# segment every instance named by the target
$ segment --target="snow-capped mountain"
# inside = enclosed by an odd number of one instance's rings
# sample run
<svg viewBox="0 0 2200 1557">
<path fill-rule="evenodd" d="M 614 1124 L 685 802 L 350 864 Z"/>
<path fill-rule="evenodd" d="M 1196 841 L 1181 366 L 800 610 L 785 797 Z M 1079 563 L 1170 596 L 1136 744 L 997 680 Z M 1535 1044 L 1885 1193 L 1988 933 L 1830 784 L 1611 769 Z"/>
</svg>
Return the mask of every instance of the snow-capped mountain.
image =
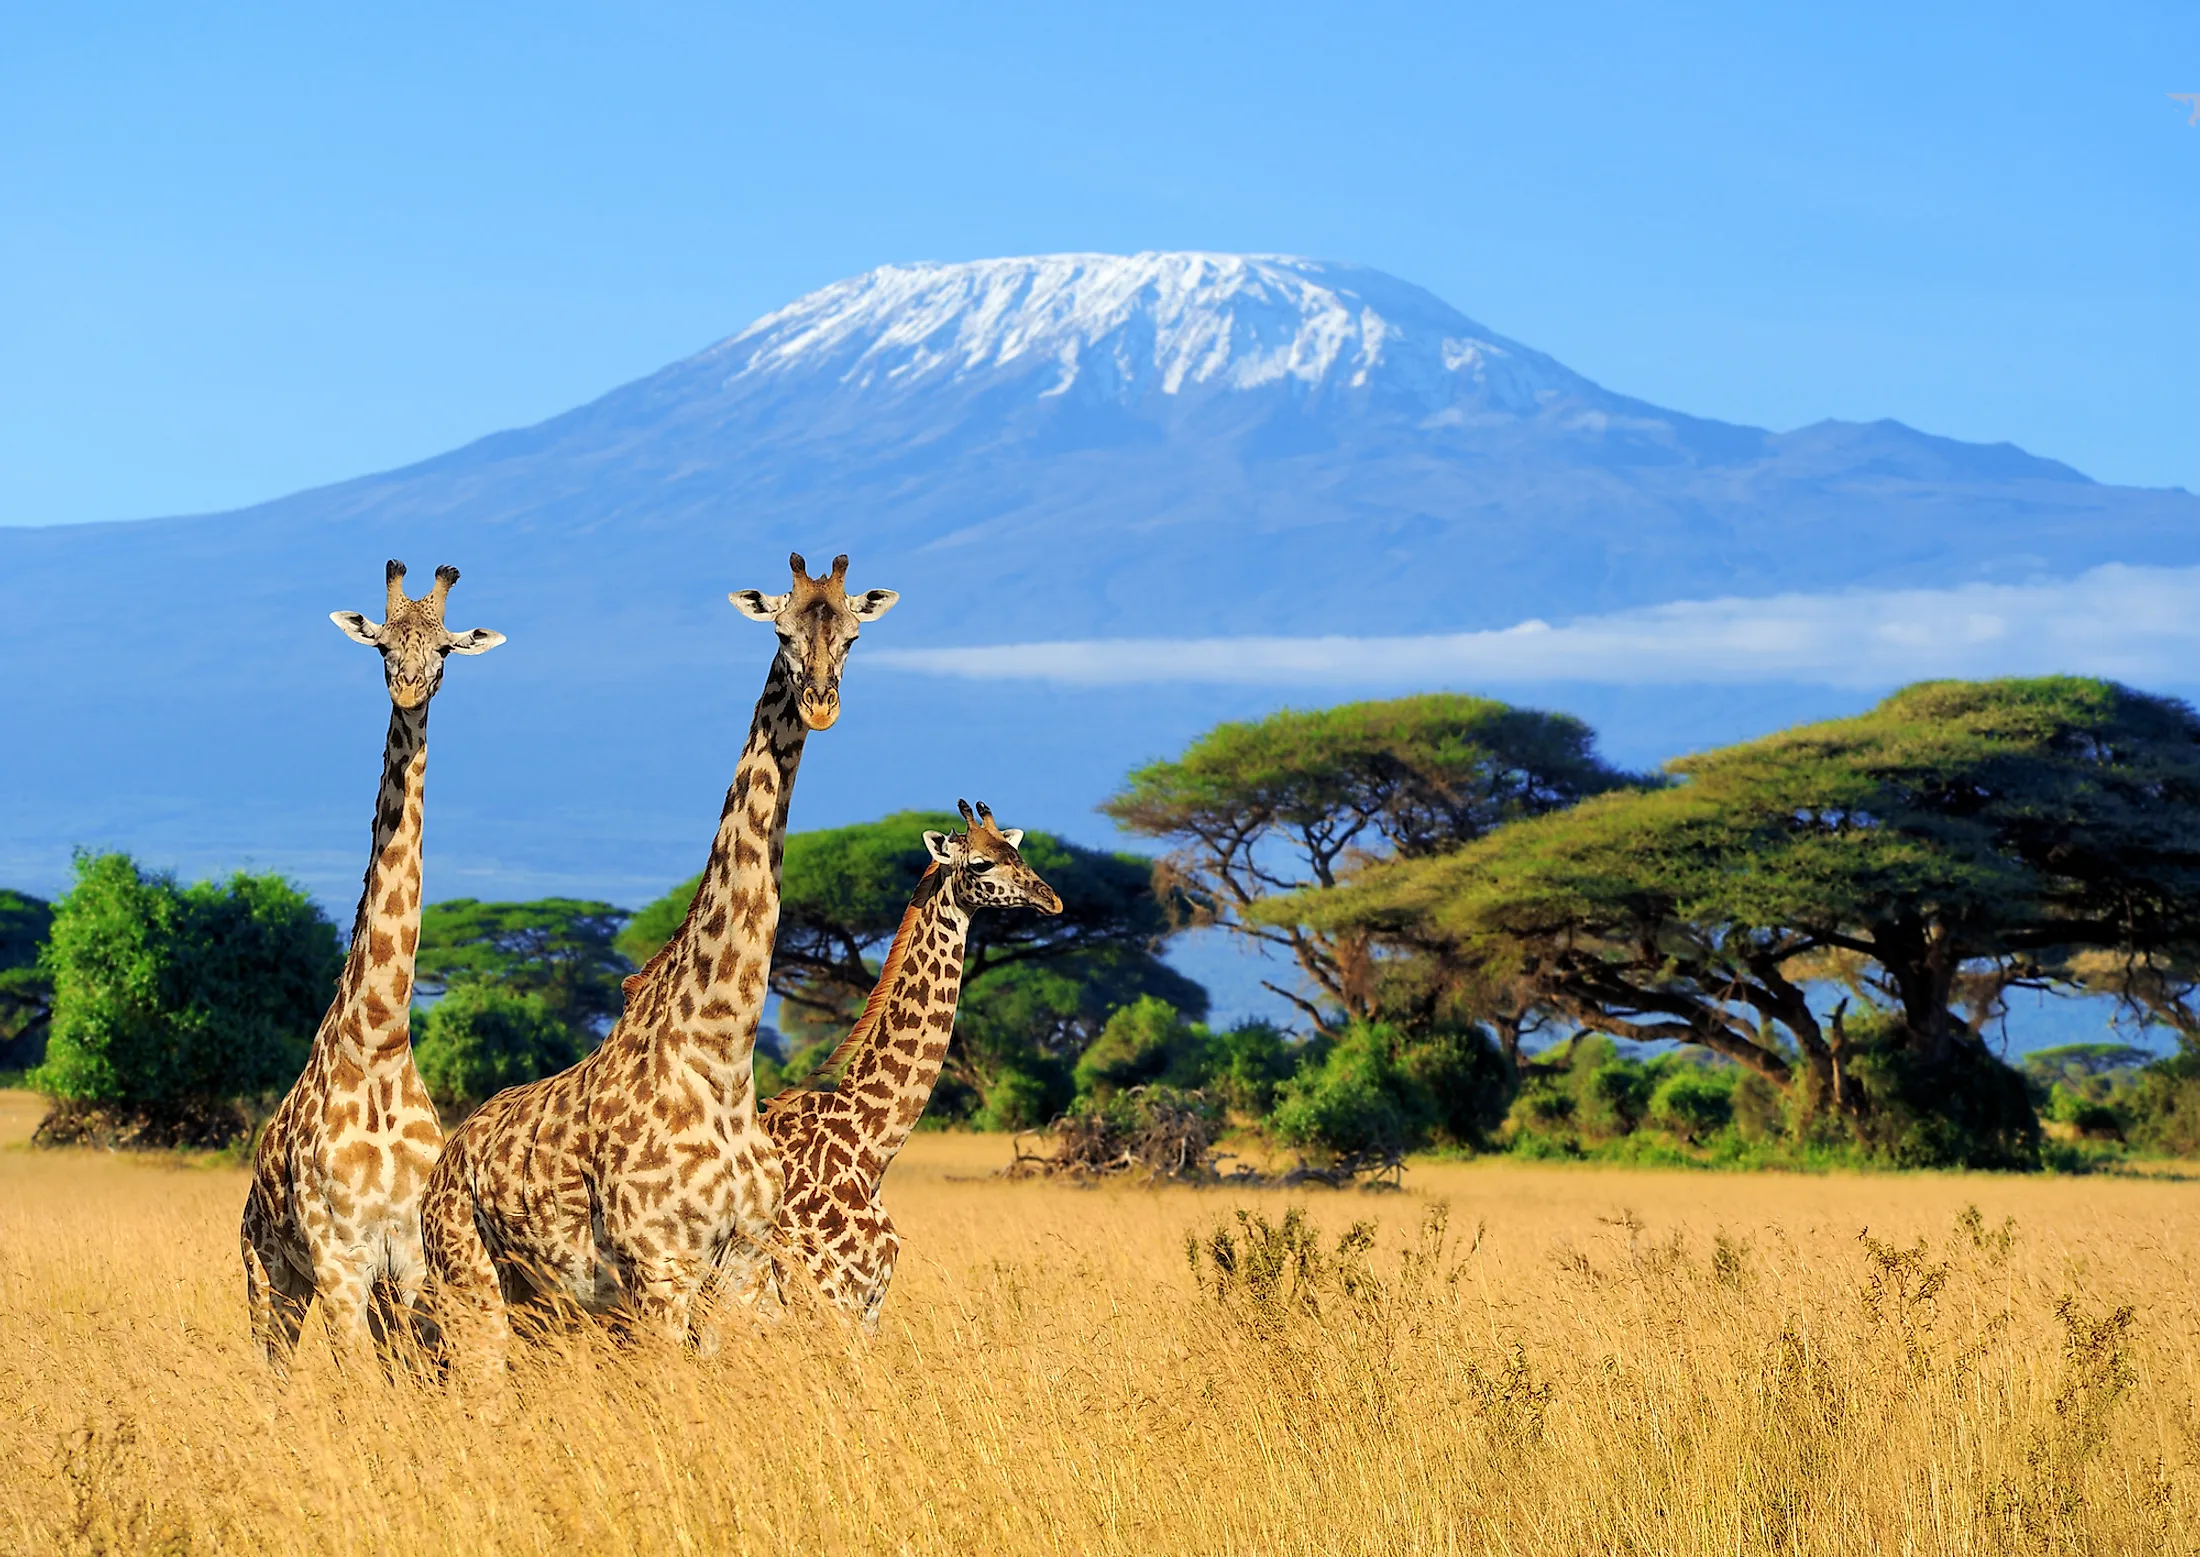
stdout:
<svg viewBox="0 0 2200 1557">
<path fill-rule="evenodd" d="M 36 735 L 0 773 L 0 885 L 56 887 L 72 844 L 120 843 L 196 871 L 254 860 L 296 871 L 334 899 L 345 895 L 381 730 L 372 660 L 326 626 L 330 609 L 374 605 L 384 557 L 463 569 L 453 620 L 508 633 L 499 654 L 454 667 L 438 712 L 431 827 L 435 896 L 568 889 L 633 902 L 695 867 L 769 647 L 723 603 L 730 587 L 782 587 L 787 551 L 852 554 L 854 582 L 899 589 L 904 601 L 856 653 L 843 726 L 816 741 L 798 799 L 798 826 L 982 796 L 1014 822 L 1105 836 L 1089 810 L 1131 763 L 1168 752 L 1216 718 L 1348 694 L 1336 681 L 1217 690 L 1164 683 L 1075 691 L 930 678 L 888 666 L 877 652 L 1096 638 L 1467 634 L 1623 612 L 1639 632 L 1668 601 L 1965 585 L 2016 587 L 2109 564 L 2200 566 L 2200 499 L 2104 486 L 2021 449 L 1950 442 L 1892 423 L 1824 423 L 1783 434 L 1690 417 L 1603 388 L 1407 283 L 1362 267 L 1279 257 L 1142 253 L 887 266 L 800 298 L 718 344 L 564 415 L 404 468 L 219 516 L 0 532 L 0 658 L 0 712 Z M 1619 754 L 1637 762 L 1859 700 L 1798 687 L 1611 695 L 1578 685 L 1494 689 L 1621 721 Z"/>
<path fill-rule="evenodd" d="M 1433 295 L 1375 270 L 1282 256 L 1150 253 L 1127 257 L 1087 254 L 881 268 L 798 299 L 698 357 L 698 370 L 723 373 L 729 391 L 793 380 L 826 380 L 863 392 L 929 393 L 955 381 L 1035 379 L 1039 397 L 1077 394 L 1129 405 L 1145 398 L 1283 386 L 1307 398 L 1381 392 L 1406 398 L 1434 415 L 1474 407 L 1521 415 L 1564 395 L 1611 399 L 1560 364 L 1476 324 Z"/>
</svg>

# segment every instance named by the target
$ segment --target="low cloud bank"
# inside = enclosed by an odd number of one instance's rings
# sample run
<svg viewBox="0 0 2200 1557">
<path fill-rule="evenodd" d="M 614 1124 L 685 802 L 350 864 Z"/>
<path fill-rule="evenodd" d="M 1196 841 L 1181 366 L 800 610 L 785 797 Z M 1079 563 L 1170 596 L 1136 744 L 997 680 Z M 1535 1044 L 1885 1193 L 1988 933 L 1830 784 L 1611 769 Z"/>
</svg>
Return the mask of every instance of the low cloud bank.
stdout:
<svg viewBox="0 0 2200 1557">
<path fill-rule="evenodd" d="M 975 679 L 1100 684 L 1176 682 L 1270 684 L 1572 681 L 1609 684 L 1802 683 L 1869 689 L 1924 678 L 2073 673 L 2138 682 L 2200 682 L 2200 569 L 2159 569 L 2110 564 L 2070 579 L 2023 584 L 1685 601 L 1552 625 L 1535 619 L 1504 630 L 1405 637 L 1265 637 L 1056 641 L 978 647 L 882 650 L 871 661 L 916 671 Z"/>
</svg>

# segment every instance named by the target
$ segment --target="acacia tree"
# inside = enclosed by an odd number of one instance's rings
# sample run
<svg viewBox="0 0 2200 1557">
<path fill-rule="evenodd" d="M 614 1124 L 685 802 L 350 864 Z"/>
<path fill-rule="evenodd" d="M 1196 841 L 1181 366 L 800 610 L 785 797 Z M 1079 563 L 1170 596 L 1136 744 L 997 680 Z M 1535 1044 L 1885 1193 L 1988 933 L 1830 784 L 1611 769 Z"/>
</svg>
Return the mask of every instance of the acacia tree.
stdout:
<svg viewBox="0 0 2200 1557">
<path fill-rule="evenodd" d="M 1161 963 L 1155 951 L 1172 924 L 1153 894 L 1151 861 L 1141 856 L 1085 848 L 1041 831 L 1027 829 L 1019 853 L 1062 897 L 1060 915 L 992 911 L 975 916 L 966 948 L 962 1011 L 947 1064 L 947 1083 L 986 1103 L 1007 1078 L 1024 1087 L 1036 1060 L 1066 1077 L 1068 1061 L 1101 1029 L 1114 1006 L 1152 993 L 1200 1016 L 1206 1010 L 1206 992 Z M 958 830 L 964 823 L 952 813 L 907 811 L 863 824 L 791 834 L 785 844 L 779 927 L 769 980 L 782 1001 L 780 1021 L 797 1043 L 839 1037 L 874 986 L 879 966 L 929 860 L 922 833 Z M 700 882 L 691 878 L 637 913 L 616 944 L 629 958 L 644 962 L 676 931 Z"/>
<path fill-rule="evenodd" d="M 1156 867 L 1156 889 L 1197 923 L 1213 924 L 1289 955 L 1312 992 L 1265 986 L 1300 1009 L 1319 1032 L 1332 1033 L 1343 1017 L 1428 1016 L 1434 988 L 1395 963 L 1379 967 L 1366 956 L 1366 939 L 1353 925 L 1265 915 L 1255 909 L 1274 897 L 1332 890 L 1377 859 L 1423 860 L 1456 851 L 1506 822 L 1562 810 L 1585 798 L 1645 782 L 1605 764 L 1593 751 L 1593 732 L 1578 719 L 1459 694 L 1437 693 L 1309 711 L 1286 710 L 1255 722 L 1220 724 L 1175 759 L 1139 768 L 1102 810 L 1128 829 L 1175 845 Z M 1492 1021 L 1512 1051 L 1528 1011 L 1509 986 L 1491 985 L 1476 1014 Z"/>
<path fill-rule="evenodd" d="M 2025 1158 L 2037 1125 L 1982 1041 L 2009 988 L 2081 989 L 2086 954 L 2109 954 L 2130 966 L 2192 966 L 2200 906 L 2200 722 L 2185 704 L 2088 679 L 1914 685 L 1860 717 L 1814 725 L 1674 763 L 1680 787 L 1592 800 L 1573 811 L 1512 826 L 1450 857 L 1385 865 L 1337 893 L 1304 893 L 1262 911 L 1435 960 L 1462 979 L 1517 978 L 1580 1027 L 1627 1038 L 1676 1040 L 1714 1050 L 1797 1095 L 1806 1112 L 1827 1106 L 1861 1123 L 1883 1104 L 1938 1121 L 1916 1152 L 1978 1162 Z M 1847 1001 L 1812 1000 L 1829 980 L 1847 985 Z"/>
<path fill-rule="evenodd" d="M 425 992 L 435 993 L 469 984 L 494 985 L 512 994 L 537 998 L 552 1018 L 563 1025 L 585 1053 L 622 1009 L 621 980 L 634 969 L 616 944 L 629 913 L 606 902 L 557 898 L 523 902 L 486 902 L 465 898 L 428 905 L 423 912 L 416 975 Z"/>
</svg>

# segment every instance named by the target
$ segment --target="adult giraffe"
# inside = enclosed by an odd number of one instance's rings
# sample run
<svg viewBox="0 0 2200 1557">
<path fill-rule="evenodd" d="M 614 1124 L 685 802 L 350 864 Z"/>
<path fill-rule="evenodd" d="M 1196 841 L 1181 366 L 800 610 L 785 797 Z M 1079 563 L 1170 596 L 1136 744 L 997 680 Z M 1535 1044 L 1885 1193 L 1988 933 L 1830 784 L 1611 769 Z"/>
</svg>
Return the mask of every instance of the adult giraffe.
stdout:
<svg viewBox="0 0 2200 1557">
<path fill-rule="evenodd" d="M 509 1305 L 530 1300 L 571 1301 L 591 1311 L 623 1310 L 660 1333 L 687 1338 L 695 1296 L 715 1263 L 749 1279 L 764 1263 L 783 1188 L 778 1154 L 758 1121 L 751 1066 L 779 913 L 779 874 L 791 791 L 807 734 L 836 722 L 842 666 L 861 625 L 883 615 L 899 597 L 887 589 L 850 597 L 843 588 L 848 558 L 838 556 L 828 577 L 812 579 L 796 554 L 790 592 L 771 598 L 749 589 L 729 596 L 744 615 L 773 624 L 780 641 L 727 797 L 700 887 L 679 931 L 626 985 L 626 1008 L 602 1046 L 567 1072 L 497 1094 L 454 1132 L 428 1184 L 422 1227 L 434 1280 L 433 1307 L 451 1349 L 494 1378 L 511 1336 Z"/>
<path fill-rule="evenodd" d="M 956 1016 L 971 913 L 981 907 L 1028 907 L 1059 914 L 1062 901 L 1018 853 L 1023 831 L 998 829 L 988 808 L 957 802 L 967 828 L 963 834 L 924 833 L 930 858 L 859 1020 L 817 1071 L 820 1076 L 846 1063 L 833 1090 L 791 1089 L 766 1103 L 763 1126 L 779 1149 L 786 1179 L 779 1222 L 782 1239 L 822 1296 L 872 1329 L 898 1259 L 899 1237 L 878 1196 L 880 1181 L 923 1113 L 941 1072 Z"/>
<path fill-rule="evenodd" d="M 418 1218 L 422 1191 L 442 1139 L 437 1117 L 413 1062 L 409 1017 L 421 908 L 421 858 L 427 714 L 448 654 L 482 654 L 505 639 L 483 628 L 455 634 L 444 629 L 445 600 L 460 573 L 442 566 L 427 597 L 407 599 L 402 562 L 387 562 L 385 621 L 375 624 L 356 611 L 331 613 L 345 635 L 380 651 L 391 704 L 369 863 L 339 986 L 313 1041 L 303 1073 L 273 1115 L 257 1146 L 240 1235 L 253 1335 L 277 1376 L 286 1374 L 304 1316 L 318 1295 L 340 1361 L 351 1361 L 372 1341 L 386 1343 L 398 1319 L 414 1310 L 425 1275 Z"/>
</svg>

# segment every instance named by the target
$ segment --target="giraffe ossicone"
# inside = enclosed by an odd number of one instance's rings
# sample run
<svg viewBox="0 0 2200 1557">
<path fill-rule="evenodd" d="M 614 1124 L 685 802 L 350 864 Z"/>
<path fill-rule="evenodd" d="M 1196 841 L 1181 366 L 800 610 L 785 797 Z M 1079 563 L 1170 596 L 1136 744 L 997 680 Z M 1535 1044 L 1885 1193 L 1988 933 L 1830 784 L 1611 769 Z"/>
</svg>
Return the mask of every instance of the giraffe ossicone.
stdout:
<svg viewBox="0 0 2200 1557">
<path fill-rule="evenodd" d="M 967 828 L 961 834 L 923 833 L 930 862 L 918 883 L 865 1008 L 848 1034 L 807 1082 L 767 1102 L 763 1125 L 779 1150 L 786 1183 L 778 1217 L 782 1262 L 799 1262 L 800 1273 L 779 1267 L 772 1272 L 780 1294 L 805 1279 L 822 1297 L 869 1327 L 874 1327 L 898 1258 L 899 1237 L 879 1197 L 880 1181 L 924 1112 L 944 1064 L 958 1006 L 971 916 L 977 909 L 1028 907 L 1050 915 L 1062 911 L 1060 896 L 1021 858 L 1022 830 L 998 828 L 987 806 L 957 802 Z M 830 1091 L 811 1085 L 837 1069 L 840 1075 Z"/>
<path fill-rule="evenodd" d="M 460 574 L 441 566 L 428 596 L 406 597 L 402 562 L 387 563 L 385 619 L 375 623 L 356 611 L 331 613 L 341 631 L 380 652 L 391 705 L 369 860 L 344 967 L 299 1078 L 273 1114 L 257 1145 L 240 1235 L 253 1337 L 276 1374 L 286 1374 L 304 1316 L 318 1298 L 340 1360 L 348 1361 L 374 1343 L 387 1348 L 416 1313 L 425 1271 L 419 1224 L 419 1200 L 442 1141 L 440 1124 L 413 1062 L 409 1024 L 421 905 L 421 856 L 428 705 L 438 690 L 446 655 L 484 653 L 505 638 L 482 628 L 454 634 L 443 625 L 447 596 Z"/>
<path fill-rule="evenodd" d="M 893 590 L 847 593 L 845 555 L 817 579 L 796 553 L 787 592 L 736 591 L 729 597 L 744 615 L 770 623 L 780 637 L 692 904 L 679 930 L 627 984 L 625 1009 L 600 1048 L 564 1072 L 498 1094 L 455 1130 L 430 1180 L 422 1211 L 435 1314 L 454 1355 L 464 1354 L 466 1375 L 494 1384 L 511 1337 L 510 1305 L 573 1303 L 593 1312 L 620 1311 L 665 1335 L 689 1338 L 695 1299 L 714 1268 L 750 1272 L 766 1263 L 783 1187 L 778 1154 L 759 1122 L 751 1065 L 779 914 L 779 878 L 789 801 L 807 734 L 835 723 L 847 653 L 862 629 L 896 603 Z"/>
</svg>

